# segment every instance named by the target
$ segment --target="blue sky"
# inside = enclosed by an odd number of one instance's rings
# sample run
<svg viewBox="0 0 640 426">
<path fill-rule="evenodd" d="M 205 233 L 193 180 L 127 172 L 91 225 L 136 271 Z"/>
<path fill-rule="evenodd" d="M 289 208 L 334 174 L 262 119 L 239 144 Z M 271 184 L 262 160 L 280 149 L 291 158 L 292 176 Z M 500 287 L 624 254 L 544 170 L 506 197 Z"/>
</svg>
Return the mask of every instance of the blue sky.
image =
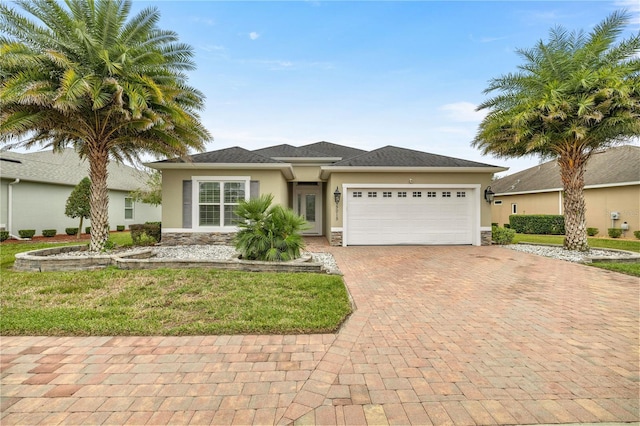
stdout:
<svg viewBox="0 0 640 426">
<path fill-rule="evenodd" d="M 198 69 L 190 73 L 189 83 L 206 94 L 206 110 L 202 112 L 203 122 L 216 139 L 207 145 L 207 151 L 238 145 L 250 150 L 282 143 L 301 145 L 323 140 L 369 150 L 388 145 L 398 146 L 510 167 L 509 173 L 538 164 L 538 159 L 510 160 L 483 157 L 470 144 L 482 115 L 473 110 L 486 97 L 482 93 L 489 79 L 515 70 L 520 61 L 514 49 L 531 47 L 555 25 L 588 31 L 613 11 L 626 8 L 635 18 L 627 33 L 640 29 L 640 1 L 492 1 L 351 1 L 134 1 L 133 13 L 149 6 L 156 6 L 161 13 L 160 28 L 177 31 L 181 41 L 193 46 Z"/>
</svg>

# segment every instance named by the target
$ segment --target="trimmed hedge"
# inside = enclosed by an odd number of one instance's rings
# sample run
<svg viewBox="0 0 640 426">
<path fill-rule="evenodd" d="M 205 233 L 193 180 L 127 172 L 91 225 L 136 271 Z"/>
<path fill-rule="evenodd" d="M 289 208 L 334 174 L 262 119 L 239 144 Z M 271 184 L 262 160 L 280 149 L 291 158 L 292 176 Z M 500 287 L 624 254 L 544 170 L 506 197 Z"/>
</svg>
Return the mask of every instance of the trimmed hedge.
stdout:
<svg viewBox="0 0 640 426">
<path fill-rule="evenodd" d="M 21 238 L 31 238 L 35 235 L 36 231 L 32 229 L 28 229 L 30 230 L 18 230 L 18 233 Z"/>
<path fill-rule="evenodd" d="M 65 233 L 68 235 L 77 235 L 78 231 L 78 229 L 77 227 L 73 228 L 74 227 L 68 227 L 70 228 L 65 228 Z"/>
<path fill-rule="evenodd" d="M 46 230 L 42 230 L 42 235 L 45 237 L 53 237 L 57 234 L 57 230 L 55 229 L 44 229 Z"/>
<path fill-rule="evenodd" d="M 151 245 L 160 242 L 161 236 L 161 227 L 156 223 L 147 223 L 143 224 L 133 224 L 129 226 L 129 228 L 134 245 Z"/>
<path fill-rule="evenodd" d="M 592 237 L 597 235 L 599 233 L 599 229 L 598 228 L 588 227 L 587 230 L 587 235 Z"/>
<path fill-rule="evenodd" d="M 7 231 L 0 231 L 0 242 L 2 242 L 8 239 L 9 237 L 9 232 Z"/>
<path fill-rule="evenodd" d="M 620 228 L 608 228 L 608 233 L 609 237 L 614 238 L 619 238 L 622 234 L 622 229 Z"/>
<path fill-rule="evenodd" d="M 634 235 L 636 239 L 640 239 L 640 230 L 637 230 L 633 232 Z"/>
<path fill-rule="evenodd" d="M 560 215 L 509 215 L 510 227 L 518 233 L 524 234 L 561 235 L 565 234 L 564 216 Z"/>
<path fill-rule="evenodd" d="M 496 227 L 492 227 L 492 239 L 496 244 L 501 245 L 506 245 L 512 243 L 516 233 L 513 229 Z"/>
<path fill-rule="evenodd" d="M 120 232 L 124 231 L 125 229 L 125 225 L 117 225 L 116 228 L 117 231 Z"/>
<path fill-rule="evenodd" d="M 85 232 L 86 234 L 90 234 L 91 228 L 90 226 L 86 227 L 85 228 Z"/>
</svg>

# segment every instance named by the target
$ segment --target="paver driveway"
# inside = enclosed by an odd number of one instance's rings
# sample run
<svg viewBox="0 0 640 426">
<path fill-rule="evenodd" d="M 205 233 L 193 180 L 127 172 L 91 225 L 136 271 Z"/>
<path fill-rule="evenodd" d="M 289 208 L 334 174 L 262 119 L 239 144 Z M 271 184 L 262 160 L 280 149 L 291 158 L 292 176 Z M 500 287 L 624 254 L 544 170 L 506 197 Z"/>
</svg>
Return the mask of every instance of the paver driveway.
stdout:
<svg viewBox="0 0 640 426">
<path fill-rule="evenodd" d="M 331 247 L 358 309 L 336 335 L 288 336 L 233 336 L 145 338 L 2 338 L 2 424 L 24 423 L 143 424 L 273 423 L 328 424 L 510 424 L 639 421 L 639 366 L 639 282 L 637 278 L 494 247 Z"/>
</svg>

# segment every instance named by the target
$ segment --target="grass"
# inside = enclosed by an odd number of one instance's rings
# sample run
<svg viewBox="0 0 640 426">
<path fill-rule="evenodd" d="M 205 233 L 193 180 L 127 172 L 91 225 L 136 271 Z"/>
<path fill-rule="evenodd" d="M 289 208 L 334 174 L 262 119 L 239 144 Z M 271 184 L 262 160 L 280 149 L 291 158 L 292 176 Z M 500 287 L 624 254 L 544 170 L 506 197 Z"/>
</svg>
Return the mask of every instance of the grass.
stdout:
<svg viewBox="0 0 640 426">
<path fill-rule="evenodd" d="M 169 269 L 128 271 L 111 268 L 97 271 L 32 273 L 16 272 L 9 269 L 17 252 L 53 246 L 47 243 L 1 244 L 0 335 L 182 335 L 323 333 L 335 331 L 350 312 L 348 297 L 341 277 L 318 274 L 253 273 L 202 269 L 177 270 Z"/>
<path fill-rule="evenodd" d="M 590 248 L 616 249 L 636 252 L 640 252 L 640 240 L 612 239 L 605 238 L 589 237 L 588 241 Z M 640 263 L 612 262 L 596 262 L 590 264 L 591 266 L 635 276 L 640 276 Z M 514 238 L 514 243 L 525 242 L 547 244 L 563 244 L 564 236 L 548 235 L 516 234 Z"/>
<path fill-rule="evenodd" d="M 588 243 L 591 248 L 603 248 L 625 250 L 629 251 L 640 252 L 640 240 L 614 239 L 592 237 L 588 237 Z M 564 236 L 560 235 L 544 235 L 522 234 L 516 234 L 513 243 L 526 242 L 548 244 L 563 244 Z"/>
<path fill-rule="evenodd" d="M 622 273 L 633 276 L 640 277 L 640 263 L 612 263 L 599 262 L 595 263 L 592 263 L 591 266 Z"/>
</svg>

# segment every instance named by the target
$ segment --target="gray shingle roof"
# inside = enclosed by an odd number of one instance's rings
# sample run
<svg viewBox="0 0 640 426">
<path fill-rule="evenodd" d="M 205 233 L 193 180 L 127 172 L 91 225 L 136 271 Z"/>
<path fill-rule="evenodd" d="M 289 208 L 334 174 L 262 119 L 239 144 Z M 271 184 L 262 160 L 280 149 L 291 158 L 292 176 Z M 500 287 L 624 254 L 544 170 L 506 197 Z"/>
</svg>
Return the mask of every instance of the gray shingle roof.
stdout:
<svg viewBox="0 0 640 426">
<path fill-rule="evenodd" d="M 497 167 L 487 164 L 434 154 L 391 146 L 386 146 L 348 159 L 346 159 L 335 163 L 331 166 L 373 167 Z"/>
<path fill-rule="evenodd" d="M 346 159 L 360 155 L 365 153 L 368 151 L 323 141 L 318 142 L 302 146 L 301 148 L 307 148 L 319 152 L 323 154 L 327 157 L 337 157 L 342 159 Z"/>
<path fill-rule="evenodd" d="M 66 149 L 59 153 L 54 153 L 50 151 L 44 151 L 29 153 L 20 153 L 8 151 L 0 151 L 0 175 L 6 179 L 14 179 L 18 178 L 24 181 L 41 182 L 75 186 L 85 177 L 89 176 L 89 165 L 86 159 L 82 161 L 73 149 Z M 107 183 L 109 189 L 129 191 L 146 187 L 148 178 L 148 174 L 143 171 L 121 164 L 110 162 L 108 166 L 108 178 Z"/>
<path fill-rule="evenodd" d="M 279 145 L 255 150 L 252 152 L 271 158 L 320 158 L 327 157 L 327 155 L 321 152 L 319 152 L 307 147 L 296 147 L 286 144 Z"/>
<path fill-rule="evenodd" d="M 585 186 L 614 184 L 640 181 L 640 146 L 626 145 L 609 149 L 592 155 L 587 164 L 585 175 Z M 562 187 L 557 161 L 553 160 L 502 178 L 492 183 L 492 190 L 496 193 L 513 193 L 548 190 Z"/>
<path fill-rule="evenodd" d="M 281 162 L 255 152 L 250 151 L 240 147 L 233 147 L 194 155 L 190 156 L 190 158 L 193 163 L 236 163 L 240 164 L 249 163 L 263 164 L 276 163 L 281 163 Z M 174 158 L 155 162 L 150 164 L 175 163 L 186 163 L 186 161 L 181 158 Z"/>
</svg>

